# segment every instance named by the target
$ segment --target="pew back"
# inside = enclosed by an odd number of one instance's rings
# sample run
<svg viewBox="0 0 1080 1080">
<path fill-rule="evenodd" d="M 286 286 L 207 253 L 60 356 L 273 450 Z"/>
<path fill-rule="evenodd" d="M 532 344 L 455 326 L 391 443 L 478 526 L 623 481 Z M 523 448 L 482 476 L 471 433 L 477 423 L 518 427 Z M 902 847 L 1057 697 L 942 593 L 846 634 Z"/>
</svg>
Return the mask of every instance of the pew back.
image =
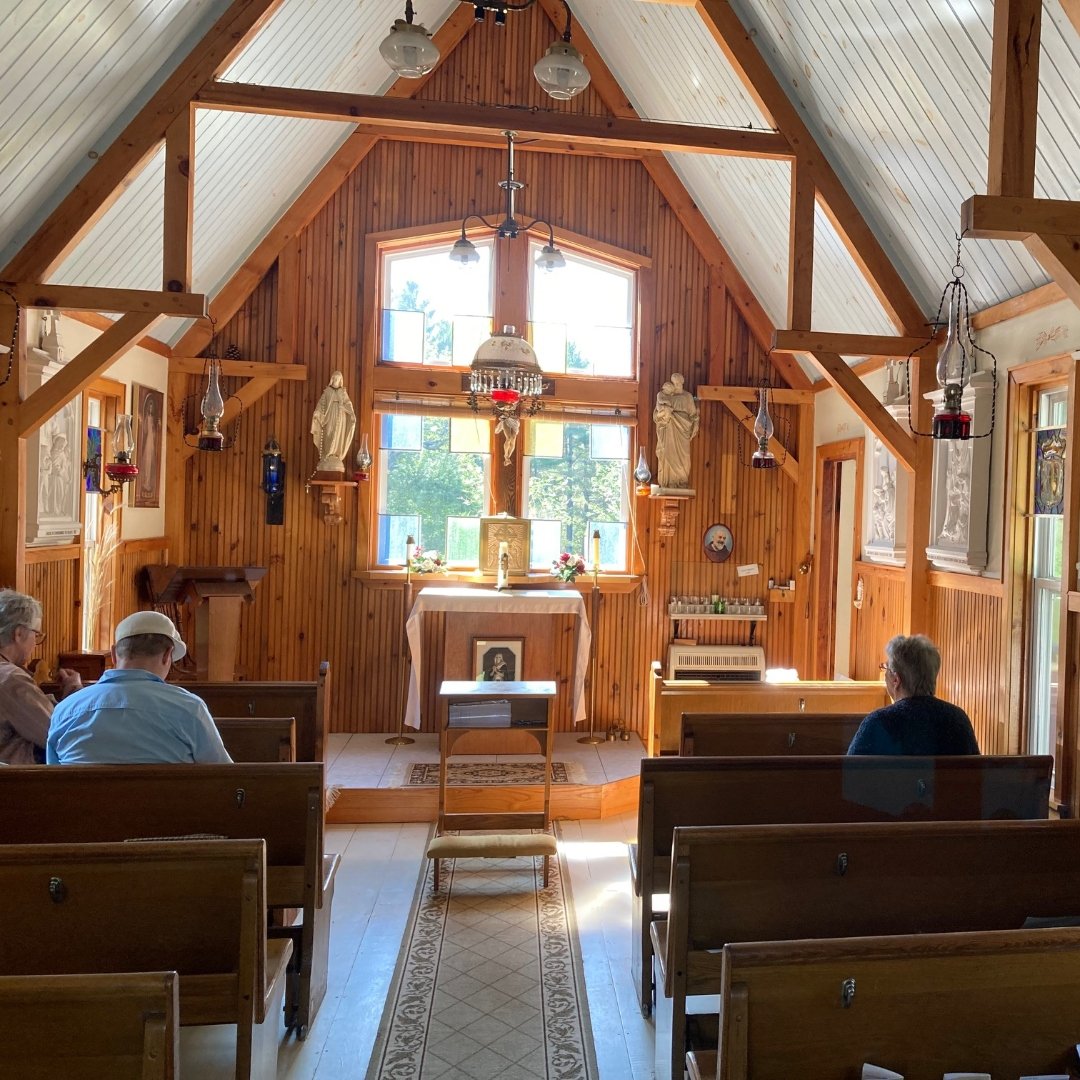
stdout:
<svg viewBox="0 0 1080 1080">
<path fill-rule="evenodd" d="M 1052 757 L 947 757 L 943 758 L 828 757 L 643 758 L 640 772 L 638 840 L 634 856 L 634 970 L 639 980 L 643 1013 L 650 1014 L 652 998 L 650 925 L 653 893 L 660 891 L 669 874 L 673 830 L 678 826 L 913 820 L 1039 819 L 1048 817 Z"/>
<path fill-rule="evenodd" d="M 318 680 L 310 682 L 182 682 L 182 687 L 203 699 L 212 716 L 234 717 L 239 716 L 268 717 L 294 716 L 296 721 L 296 756 L 298 761 L 323 761 L 329 729 L 330 671 L 329 662 L 323 661 L 320 665 Z"/>
<path fill-rule="evenodd" d="M 1080 930 L 1030 930 L 884 938 L 866 938 L 730 945 L 724 948 L 721 1045 L 718 1080 L 760 1080 L 796 1076 L 804 1080 L 857 1078 L 863 1061 L 901 1072 L 909 1080 L 939 1079 L 947 1071 L 981 1071 L 999 1077 L 1070 1072 L 1076 1065 L 1077 1019 L 1080 1015 Z M 853 988 L 845 1008 L 844 983 Z"/>
<path fill-rule="evenodd" d="M 29 1080 L 172 1080 L 178 1073 L 179 1003 L 176 971 L 146 973 L 43 976 L 0 976 L 0 1075 Z"/>
<path fill-rule="evenodd" d="M 235 1023 L 246 1008 L 262 1006 L 266 969 L 265 850 L 261 840 L 0 846 L 0 895 L 19 932 L 0 935 L 0 970 L 13 975 L 43 975 L 144 971 L 175 969 L 181 977 L 181 1014 L 183 1023 Z"/>
<path fill-rule="evenodd" d="M 294 717 L 213 717 L 227 751 L 234 762 L 250 763 L 257 762 L 291 762 L 296 760 L 296 725 Z"/>
<path fill-rule="evenodd" d="M 844 755 L 863 718 L 862 714 L 850 715 L 825 713 L 716 714 L 684 713 L 681 718 L 680 754 L 686 756 L 775 756 Z"/>
</svg>

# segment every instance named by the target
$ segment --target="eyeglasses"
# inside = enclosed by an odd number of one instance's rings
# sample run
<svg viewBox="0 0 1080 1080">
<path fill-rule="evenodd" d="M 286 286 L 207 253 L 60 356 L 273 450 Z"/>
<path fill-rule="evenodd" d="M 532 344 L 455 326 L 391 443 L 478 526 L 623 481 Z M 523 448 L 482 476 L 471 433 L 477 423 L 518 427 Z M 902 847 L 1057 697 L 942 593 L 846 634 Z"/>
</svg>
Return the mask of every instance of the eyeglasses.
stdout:
<svg viewBox="0 0 1080 1080">
<path fill-rule="evenodd" d="M 885 662 L 881 662 L 879 665 L 879 671 L 883 673 L 891 673 L 892 671 L 891 667 Z"/>
<path fill-rule="evenodd" d="M 35 646 L 40 646 L 47 639 L 47 632 L 42 631 L 23 624 L 23 628 L 28 630 L 35 635 Z"/>
</svg>

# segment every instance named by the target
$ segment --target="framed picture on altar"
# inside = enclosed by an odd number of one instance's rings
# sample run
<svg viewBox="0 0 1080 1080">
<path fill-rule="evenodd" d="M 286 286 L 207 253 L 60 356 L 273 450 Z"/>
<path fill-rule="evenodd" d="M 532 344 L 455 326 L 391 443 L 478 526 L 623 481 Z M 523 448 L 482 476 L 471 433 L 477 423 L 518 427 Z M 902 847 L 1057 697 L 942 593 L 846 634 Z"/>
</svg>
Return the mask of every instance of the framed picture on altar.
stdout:
<svg viewBox="0 0 1080 1080">
<path fill-rule="evenodd" d="M 509 575 L 514 576 L 526 576 L 529 571 L 530 539 L 530 520 L 504 515 L 480 518 L 480 548 L 478 560 L 479 570 L 483 575 L 497 576 L 500 544 L 506 541 L 509 561 Z"/>
<path fill-rule="evenodd" d="M 476 681 L 522 681 L 523 663 L 524 637 L 494 639 L 472 638 L 474 677 Z"/>
</svg>

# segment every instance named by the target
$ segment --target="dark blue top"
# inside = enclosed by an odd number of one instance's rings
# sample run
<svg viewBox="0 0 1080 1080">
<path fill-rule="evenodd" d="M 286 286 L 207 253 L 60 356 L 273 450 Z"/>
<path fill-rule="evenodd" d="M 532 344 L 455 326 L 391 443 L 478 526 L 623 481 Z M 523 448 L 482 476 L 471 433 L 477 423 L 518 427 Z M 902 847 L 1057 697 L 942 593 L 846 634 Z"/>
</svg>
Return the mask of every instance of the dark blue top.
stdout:
<svg viewBox="0 0 1080 1080">
<path fill-rule="evenodd" d="M 918 696 L 900 700 L 866 715 L 847 750 L 848 755 L 899 755 L 922 756 L 949 755 L 974 755 L 980 752 L 971 723 L 966 713 L 957 706 L 932 696 Z"/>
</svg>

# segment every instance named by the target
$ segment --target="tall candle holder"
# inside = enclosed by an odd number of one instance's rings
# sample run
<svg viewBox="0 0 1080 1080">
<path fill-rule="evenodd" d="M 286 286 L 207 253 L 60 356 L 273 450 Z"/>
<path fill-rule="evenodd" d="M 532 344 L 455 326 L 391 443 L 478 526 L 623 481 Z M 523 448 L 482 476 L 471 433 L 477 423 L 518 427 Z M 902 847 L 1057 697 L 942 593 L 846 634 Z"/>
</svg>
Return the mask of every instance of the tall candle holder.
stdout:
<svg viewBox="0 0 1080 1080">
<path fill-rule="evenodd" d="M 387 745 L 400 746 L 413 744 L 416 740 L 404 734 L 404 723 L 408 697 L 409 649 L 406 626 L 411 605 L 411 585 L 412 563 L 417 543 L 412 535 L 406 537 L 406 557 L 405 562 L 406 576 L 403 590 L 402 613 L 403 641 L 404 647 L 402 669 L 402 707 L 398 733 L 385 740 Z"/>
<path fill-rule="evenodd" d="M 599 587 L 600 531 L 595 529 L 592 535 L 593 560 L 592 575 L 592 586 L 590 594 L 590 624 L 592 632 L 590 648 L 589 671 L 590 684 L 589 699 L 589 734 L 577 738 L 579 743 L 587 745 L 596 745 L 604 741 L 595 731 L 596 710 L 597 664 L 597 647 L 599 634 L 600 591 Z"/>
</svg>

